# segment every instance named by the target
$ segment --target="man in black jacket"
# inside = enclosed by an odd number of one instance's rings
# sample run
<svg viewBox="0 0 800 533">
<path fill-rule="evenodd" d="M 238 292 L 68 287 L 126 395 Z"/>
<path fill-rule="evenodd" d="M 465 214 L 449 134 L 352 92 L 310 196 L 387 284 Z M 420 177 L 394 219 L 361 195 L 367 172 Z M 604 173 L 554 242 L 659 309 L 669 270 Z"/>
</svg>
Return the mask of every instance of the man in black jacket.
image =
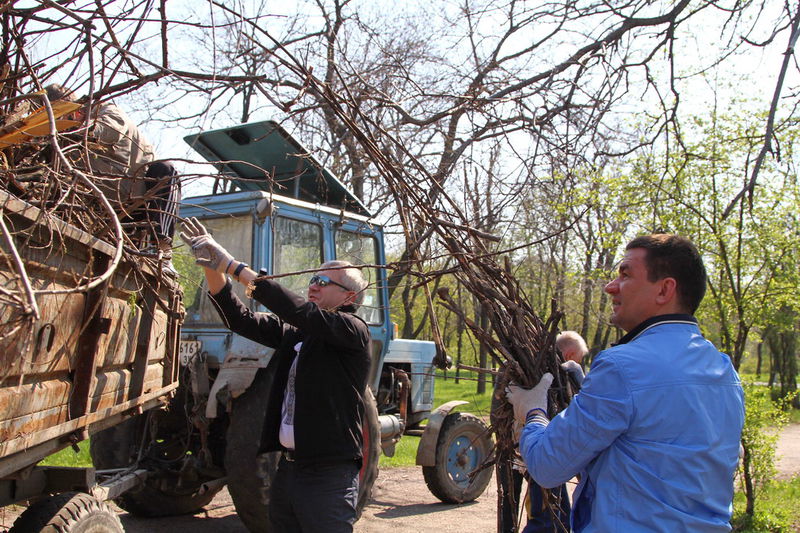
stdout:
<svg viewBox="0 0 800 533">
<path fill-rule="evenodd" d="M 264 426 L 261 451 L 283 451 L 277 474 L 270 488 L 269 521 L 273 532 L 351 532 L 356 516 L 359 471 L 362 460 L 364 401 L 370 363 L 370 336 L 368 326 L 355 313 L 367 284 L 358 269 L 343 261 L 332 261 L 322 265 L 319 272 L 311 277 L 307 301 L 273 281 L 259 276 L 244 263 L 237 261 L 213 239 L 195 218 L 185 221 L 181 236 L 190 246 L 198 264 L 204 267 L 210 294 L 226 324 L 232 331 L 276 350 L 271 363 L 277 366 Z M 227 274 L 247 287 L 248 295 L 267 307 L 275 315 L 251 312 L 233 292 Z"/>
</svg>

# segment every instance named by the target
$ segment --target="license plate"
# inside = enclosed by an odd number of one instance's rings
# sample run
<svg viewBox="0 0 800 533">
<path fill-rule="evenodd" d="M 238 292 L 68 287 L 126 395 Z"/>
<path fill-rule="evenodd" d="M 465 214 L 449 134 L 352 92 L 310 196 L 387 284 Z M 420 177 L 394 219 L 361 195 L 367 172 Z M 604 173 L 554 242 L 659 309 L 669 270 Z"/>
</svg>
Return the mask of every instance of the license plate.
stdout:
<svg viewBox="0 0 800 533">
<path fill-rule="evenodd" d="M 202 342 L 197 340 L 180 340 L 179 350 L 180 364 L 183 366 L 187 366 L 193 357 L 200 353 L 202 346 Z"/>
</svg>

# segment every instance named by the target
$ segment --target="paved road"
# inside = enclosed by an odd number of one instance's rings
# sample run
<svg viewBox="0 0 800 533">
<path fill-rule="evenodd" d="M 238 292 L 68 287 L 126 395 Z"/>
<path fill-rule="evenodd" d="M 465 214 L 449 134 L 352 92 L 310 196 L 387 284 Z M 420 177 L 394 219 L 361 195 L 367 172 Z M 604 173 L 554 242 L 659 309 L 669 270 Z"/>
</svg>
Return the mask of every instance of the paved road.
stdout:
<svg viewBox="0 0 800 533">
<path fill-rule="evenodd" d="M 791 424 L 782 431 L 777 447 L 776 452 L 777 460 L 776 465 L 778 472 L 777 479 L 788 479 L 794 476 L 800 475 L 800 424 Z"/>
</svg>

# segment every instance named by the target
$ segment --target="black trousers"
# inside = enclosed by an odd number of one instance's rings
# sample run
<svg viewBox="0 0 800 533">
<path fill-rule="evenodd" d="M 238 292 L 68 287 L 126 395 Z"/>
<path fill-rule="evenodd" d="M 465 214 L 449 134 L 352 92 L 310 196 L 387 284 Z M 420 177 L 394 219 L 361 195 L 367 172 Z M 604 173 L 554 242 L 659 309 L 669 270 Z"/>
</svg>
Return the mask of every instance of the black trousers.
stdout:
<svg viewBox="0 0 800 533">
<path fill-rule="evenodd" d="M 544 503 L 544 496 L 541 487 L 533 481 L 529 480 L 528 492 L 529 490 L 530 513 L 526 524 L 522 531 L 524 533 L 539 533 L 562 532 L 563 530 L 554 518 L 553 514 Z M 568 531 L 570 524 L 570 504 L 566 485 L 561 485 L 558 487 L 551 489 L 552 494 L 558 499 L 554 506 L 555 517 Z"/>
<path fill-rule="evenodd" d="M 498 474 L 498 481 L 504 494 L 514 493 L 514 501 L 519 505 L 524 480 L 528 480 L 528 501 L 524 502 L 522 513 L 528 515 L 522 517 L 520 531 L 522 533 L 560 533 L 564 530 L 554 520 L 553 513 L 545 505 L 541 487 L 527 476 L 517 470 L 511 469 L 501 468 Z M 570 504 L 566 485 L 562 485 L 551 490 L 559 500 L 554 510 L 556 519 L 568 529 L 570 521 Z M 501 506 L 501 512 L 500 529 L 501 533 L 510 533 L 514 531 L 514 511 L 508 498 L 504 497 Z"/>
<path fill-rule="evenodd" d="M 181 196 L 180 182 L 174 167 L 169 162 L 155 162 L 148 166 L 145 177 L 147 201 L 142 217 L 153 226 L 157 239 L 172 239 L 176 224 Z"/>
<path fill-rule="evenodd" d="M 279 463 L 278 470 L 269 490 L 269 513 L 270 531 L 285 533 L 351 533 L 356 519 L 356 510 L 359 488 L 359 467 L 355 461 L 326 464 L 301 465 L 282 457 Z"/>
</svg>

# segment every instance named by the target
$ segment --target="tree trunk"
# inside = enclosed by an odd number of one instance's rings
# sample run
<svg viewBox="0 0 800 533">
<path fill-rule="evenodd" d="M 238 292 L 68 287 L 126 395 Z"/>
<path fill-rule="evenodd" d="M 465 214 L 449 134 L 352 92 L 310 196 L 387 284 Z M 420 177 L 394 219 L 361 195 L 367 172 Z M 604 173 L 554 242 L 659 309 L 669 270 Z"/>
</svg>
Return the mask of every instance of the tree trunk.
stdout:
<svg viewBox="0 0 800 533">
<path fill-rule="evenodd" d="M 755 497 L 753 480 L 752 479 L 749 446 L 744 442 L 742 443 L 744 452 L 742 461 L 744 482 L 745 487 L 746 507 L 745 511 L 748 516 L 752 517 L 754 513 Z"/>
<path fill-rule="evenodd" d="M 760 378 L 761 372 L 762 361 L 763 353 L 763 346 L 764 342 L 763 340 L 758 343 L 757 348 L 757 357 L 756 376 Z"/>
</svg>

